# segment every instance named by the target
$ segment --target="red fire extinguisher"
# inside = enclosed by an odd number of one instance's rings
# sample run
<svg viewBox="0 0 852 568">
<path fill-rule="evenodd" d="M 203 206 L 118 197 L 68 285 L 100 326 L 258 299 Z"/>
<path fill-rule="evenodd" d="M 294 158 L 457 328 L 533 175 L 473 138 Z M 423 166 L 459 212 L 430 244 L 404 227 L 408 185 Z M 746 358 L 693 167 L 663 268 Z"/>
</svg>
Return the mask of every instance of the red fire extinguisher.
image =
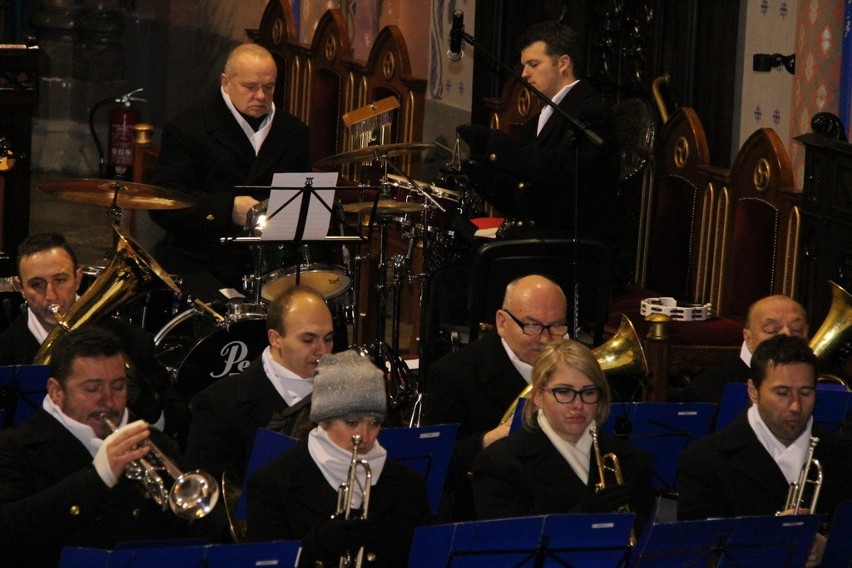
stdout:
<svg viewBox="0 0 852 568">
<path fill-rule="evenodd" d="M 99 172 L 102 177 L 120 176 L 125 178 L 129 177 L 130 169 L 133 164 L 134 126 L 141 121 L 141 113 L 133 106 L 133 102 L 148 102 L 144 99 L 134 96 L 144 89 L 140 88 L 116 98 L 105 99 L 93 106 L 89 117 L 90 129 L 100 156 Z M 119 103 L 109 111 L 108 144 L 106 157 L 94 127 L 94 114 L 102 106 L 111 103 Z"/>
</svg>

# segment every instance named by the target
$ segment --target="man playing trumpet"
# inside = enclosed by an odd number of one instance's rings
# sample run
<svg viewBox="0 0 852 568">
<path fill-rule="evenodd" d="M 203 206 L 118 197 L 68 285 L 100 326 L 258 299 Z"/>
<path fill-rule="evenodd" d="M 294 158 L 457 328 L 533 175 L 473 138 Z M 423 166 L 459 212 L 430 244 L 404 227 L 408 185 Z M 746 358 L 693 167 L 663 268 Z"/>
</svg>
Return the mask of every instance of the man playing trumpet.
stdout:
<svg viewBox="0 0 852 568">
<path fill-rule="evenodd" d="M 126 360 L 118 337 L 112 332 L 92 326 L 65 333 L 54 345 L 46 396 L 41 409 L 19 428 L 0 430 L 0 551 L 0 558 L 10 566 L 50 566 L 58 563 L 62 547 L 68 545 L 109 548 L 122 541 L 158 540 L 188 535 L 188 525 L 146 498 L 136 482 L 125 478 L 125 468 L 151 451 L 142 442 L 151 438 L 159 448 L 175 449 L 175 443 L 143 421 L 132 422 L 126 407 L 127 395 Z M 105 415 L 112 416 L 118 426 L 115 432 L 101 419 Z"/>
<path fill-rule="evenodd" d="M 747 384 L 751 406 L 745 410 L 727 427 L 687 447 L 680 459 L 678 475 L 680 490 L 677 515 L 679 520 L 692 520 L 719 517 L 770 515 L 784 511 L 790 484 L 798 480 L 807 459 L 811 437 L 819 438 L 812 457 L 820 462 L 824 475 L 815 513 L 825 514 L 829 523 L 837 505 L 852 498 L 852 441 L 814 425 L 813 412 L 816 400 L 816 357 L 803 338 L 780 335 L 759 343 L 751 360 L 752 375 Z M 809 566 L 819 566 L 826 539 L 818 534 L 808 561 Z M 805 495 L 800 513 L 807 513 L 812 499 Z"/>
</svg>

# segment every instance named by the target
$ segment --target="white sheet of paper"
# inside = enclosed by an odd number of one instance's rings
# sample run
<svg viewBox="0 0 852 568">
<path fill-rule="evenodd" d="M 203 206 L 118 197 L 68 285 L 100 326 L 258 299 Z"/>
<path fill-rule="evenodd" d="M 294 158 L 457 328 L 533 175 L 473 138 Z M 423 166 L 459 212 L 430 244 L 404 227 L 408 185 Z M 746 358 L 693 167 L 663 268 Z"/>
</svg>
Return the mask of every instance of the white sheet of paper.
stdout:
<svg viewBox="0 0 852 568">
<path fill-rule="evenodd" d="M 271 219 L 267 219 L 266 225 L 261 236 L 261 241 L 290 241 L 294 239 L 301 207 L 302 197 L 297 195 L 305 185 L 307 177 L 311 179 L 313 188 L 332 188 L 337 186 L 338 172 L 301 172 L 299 173 L 278 173 L 273 176 L 267 212 L 267 216 L 279 211 Z M 306 241 L 323 239 L 328 235 L 331 213 L 320 200 L 318 195 L 329 207 L 333 206 L 335 189 L 316 189 L 312 195 L 302 239 Z M 275 189 L 277 188 L 294 188 L 292 189 Z"/>
</svg>

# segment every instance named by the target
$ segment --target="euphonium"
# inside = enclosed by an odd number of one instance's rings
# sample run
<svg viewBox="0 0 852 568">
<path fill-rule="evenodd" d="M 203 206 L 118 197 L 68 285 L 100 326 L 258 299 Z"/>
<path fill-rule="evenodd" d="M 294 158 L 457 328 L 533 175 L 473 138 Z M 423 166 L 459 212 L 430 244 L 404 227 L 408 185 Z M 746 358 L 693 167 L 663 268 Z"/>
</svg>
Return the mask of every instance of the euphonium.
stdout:
<svg viewBox="0 0 852 568">
<path fill-rule="evenodd" d="M 792 514 L 797 514 L 802 507 L 805 496 L 805 490 L 807 485 L 812 485 L 814 486 L 809 507 L 806 508 L 813 514 L 816 508 L 823 478 L 823 472 L 822 467 L 819 461 L 813 458 L 815 448 L 819 441 L 819 438 L 811 436 L 809 442 L 809 446 L 807 456 L 799 475 L 798 479 L 790 484 L 786 500 L 783 508 L 779 513 L 792 509 Z"/>
<path fill-rule="evenodd" d="M 829 281 L 832 294 L 832 302 L 828 312 L 820 327 L 810 340 L 809 345 L 822 364 L 852 333 L 852 295 L 833 281 Z"/>
<path fill-rule="evenodd" d="M 631 321 L 622 314 L 619 327 L 614 335 L 607 341 L 592 350 L 592 352 L 605 375 L 609 376 L 614 375 L 634 374 L 643 376 L 647 374 L 648 368 L 642 344 Z M 512 419 L 518 404 L 517 398 L 503 415 L 500 424 L 504 424 Z M 532 385 L 528 385 L 517 397 L 527 399 L 531 396 L 533 389 Z"/>
<path fill-rule="evenodd" d="M 358 459 L 358 451 L 362 438 L 357 434 L 352 436 L 352 454 L 346 482 L 342 483 L 338 490 L 337 510 L 334 516 L 338 518 L 351 519 L 352 501 L 356 494 L 355 489 L 360 488 L 363 495 L 361 506 L 361 515 L 356 518 L 366 519 L 368 514 L 372 479 L 371 467 L 366 459 Z M 349 551 L 340 558 L 339 568 L 354 566 L 358 568 L 362 566 L 365 551 L 364 547 L 360 547 L 354 560 Z M 358 475 L 359 469 L 363 474 L 363 485 L 359 480 Z"/>
<path fill-rule="evenodd" d="M 87 290 L 71 307 L 65 315 L 56 314 L 57 324 L 42 344 L 34 360 L 34 364 L 50 364 L 52 345 L 56 340 L 67 332 L 97 321 L 107 316 L 126 303 L 145 293 L 149 292 L 163 284 L 179 295 L 180 290 L 168 274 L 130 236 L 125 234 L 118 227 L 114 227 L 117 237 L 116 249 L 110 261 L 103 271 Z"/>
<path fill-rule="evenodd" d="M 146 440 L 142 443 L 151 449 L 146 456 L 133 461 L 125 469 L 125 476 L 142 483 L 148 494 L 164 511 L 169 508 L 179 517 L 189 520 L 204 517 L 215 507 L 219 496 L 219 487 L 216 481 L 211 475 L 198 470 L 182 473 L 172 461 L 150 440 Z M 113 419 L 115 413 L 103 412 L 99 417 L 113 432 L 118 428 Z M 174 481 L 168 489 L 160 471 L 168 475 Z"/>
<path fill-rule="evenodd" d="M 599 444 L 597 427 L 593 426 L 590 430 L 598 473 L 599 482 L 594 486 L 597 493 L 603 490 L 607 485 L 606 479 L 609 473 L 613 478 L 611 484 L 620 485 L 624 484 L 623 476 L 619 460 L 616 454 L 612 452 L 602 455 Z M 633 547 L 636 543 L 636 538 L 634 533 L 631 529 L 629 540 L 629 546 Z M 630 513 L 629 506 L 625 505 L 618 509 L 618 512 L 625 513 Z"/>
</svg>

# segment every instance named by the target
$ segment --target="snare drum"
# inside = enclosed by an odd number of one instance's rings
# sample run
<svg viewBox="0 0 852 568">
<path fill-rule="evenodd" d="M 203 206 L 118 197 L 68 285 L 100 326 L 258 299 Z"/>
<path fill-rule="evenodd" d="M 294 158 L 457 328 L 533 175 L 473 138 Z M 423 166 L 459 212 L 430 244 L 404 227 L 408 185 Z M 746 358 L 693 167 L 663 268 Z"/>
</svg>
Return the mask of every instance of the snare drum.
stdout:
<svg viewBox="0 0 852 568">
<path fill-rule="evenodd" d="M 157 358 L 170 372 L 176 389 L 187 401 L 210 384 L 223 377 L 241 372 L 256 358 L 260 355 L 268 344 L 266 329 L 266 314 L 242 310 L 237 314 L 228 316 L 224 322 L 215 319 L 212 315 L 193 309 L 183 312 L 169 322 L 155 337 L 155 353 Z"/>
<path fill-rule="evenodd" d="M 442 211 L 429 202 L 429 231 L 434 231 L 450 233 L 450 226 L 453 216 L 459 208 L 460 204 L 459 193 L 433 185 L 417 181 L 417 185 L 429 193 L 427 194 L 445 209 Z M 399 175 L 387 174 L 387 184 L 391 189 L 391 194 L 394 200 L 422 204 L 427 199 L 404 178 Z M 402 220 L 403 224 L 410 224 L 422 231 L 424 227 L 422 212 L 405 215 Z"/>
<path fill-rule="evenodd" d="M 260 266 L 255 268 L 262 276 L 261 297 L 268 302 L 272 301 L 276 296 L 297 284 L 297 271 L 299 284 L 309 286 L 320 292 L 327 300 L 340 296 L 350 288 L 352 282 L 346 267 L 343 245 L 336 243 L 303 243 L 298 250 L 293 243 L 281 242 L 260 244 L 259 257 Z M 252 207 L 247 216 L 247 223 L 254 236 L 262 236 L 266 221 L 268 201 L 263 201 Z"/>
</svg>

